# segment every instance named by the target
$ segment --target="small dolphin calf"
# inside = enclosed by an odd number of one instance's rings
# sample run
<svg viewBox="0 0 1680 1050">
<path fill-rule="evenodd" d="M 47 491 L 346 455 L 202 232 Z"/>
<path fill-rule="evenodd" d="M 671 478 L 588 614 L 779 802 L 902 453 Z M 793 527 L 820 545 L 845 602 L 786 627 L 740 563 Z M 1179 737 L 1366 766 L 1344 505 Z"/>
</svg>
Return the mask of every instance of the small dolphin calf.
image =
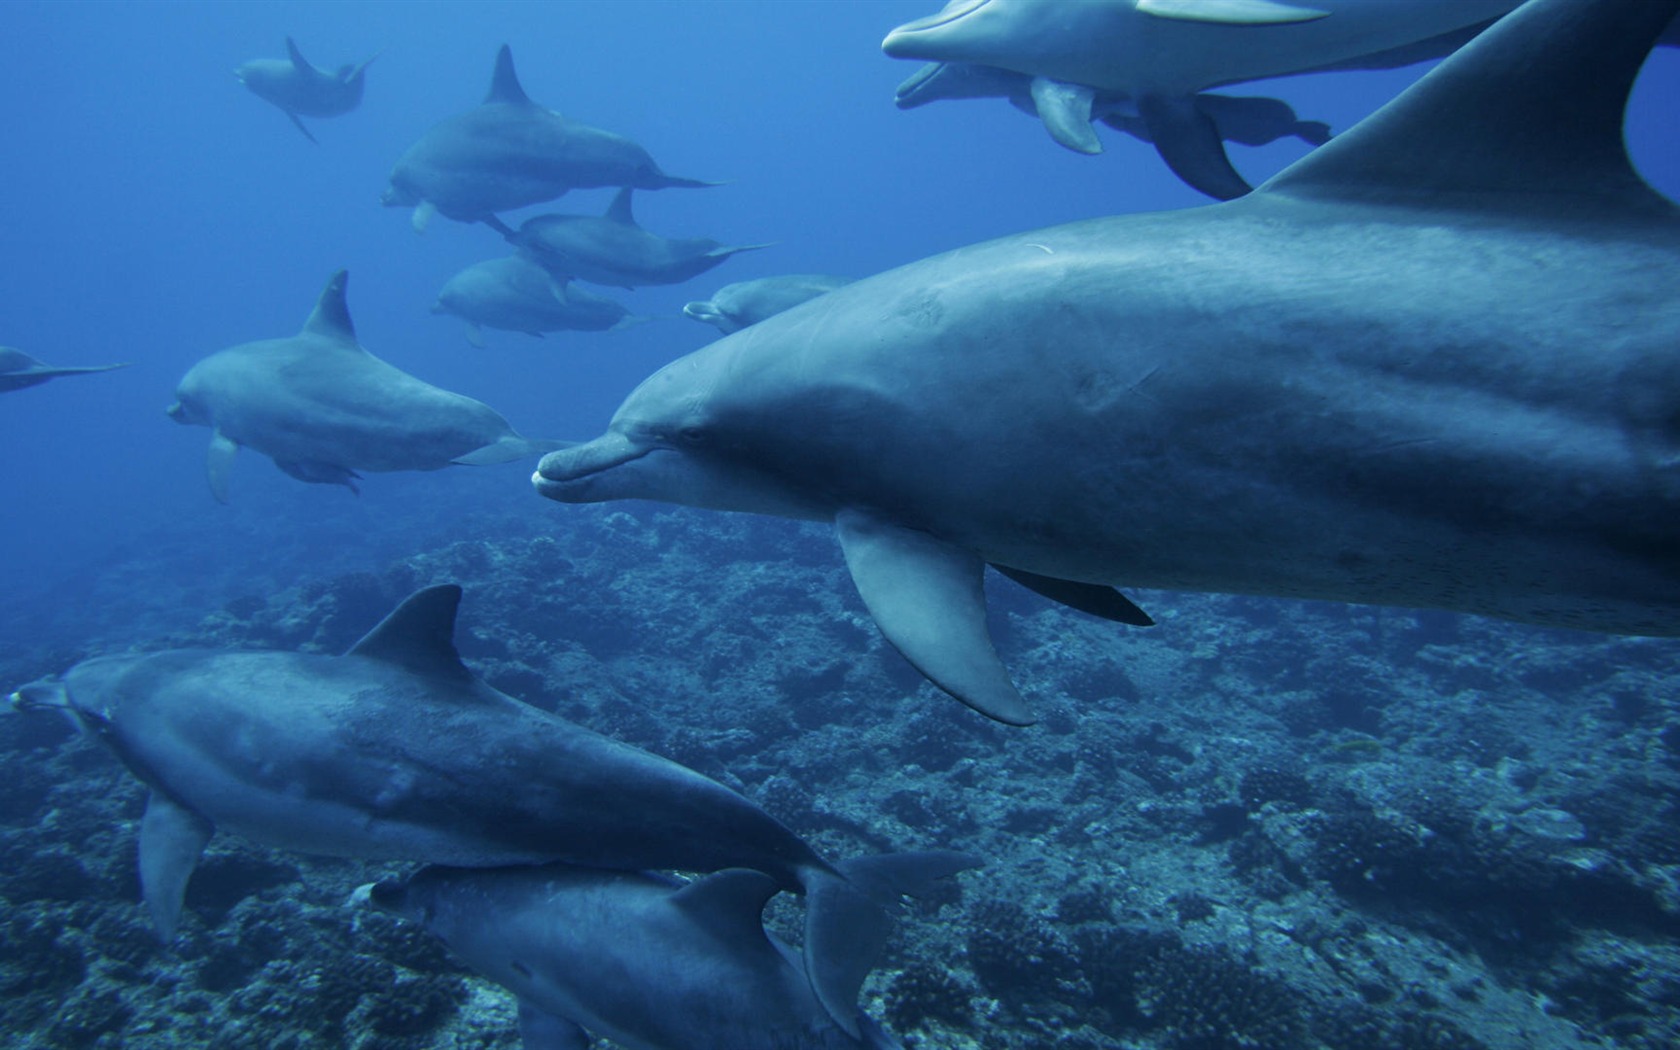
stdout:
<svg viewBox="0 0 1680 1050">
<path fill-rule="evenodd" d="M 814 274 L 796 274 L 768 277 L 725 285 L 708 300 L 691 302 L 683 306 L 685 316 L 713 325 L 725 334 L 729 334 L 787 310 L 851 282 L 851 278 Z"/>
<path fill-rule="evenodd" d="M 226 503 L 231 469 L 239 446 L 248 446 L 271 457 L 281 470 L 305 482 L 341 484 L 356 490 L 357 471 L 434 470 L 453 464 L 482 465 L 507 462 L 554 448 L 556 443 L 523 438 L 495 411 L 476 400 L 429 385 L 375 357 L 358 344 L 345 299 L 347 272 L 340 270 L 328 282 L 302 331 L 295 336 L 239 345 L 211 355 L 194 366 L 180 382 L 168 414 L 179 423 L 213 427 L 206 472 L 213 495 Z"/>
<path fill-rule="evenodd" d="M 100 372 L 126 367 L 126 363 L 90 366 L 51 366 L 19 350 L 9 347 L 0 347 L 0 392 L 9 392 L 40 384 L 61 376 Z"/>
<path fill-rule="evenodd" d="M 705 238 L 667 239 L 642 229 L 632 216 L 631 188 L 627 187 L 618 193 L 604 216 L 553 214 L 532 217 L 507 239 L 553 275 L 626 288 L 681 283 L 720 264 L 736 253 L 764 248 L 769 245 L 727 246 Z"/>
<path fill-rule="evenodd" d="M 469 342 L 480 347 L 485 344 L 480 326 L 541 336 L 546 332 L 567 330 L 598 331 L 618 329 L 643 319 L 632 317 L 623 305 L 552 277 L 546 270 L 519 254 L 477 263 L 451 277 L 438 296 L 432 312 L 454 314 L 469 323 Z"/>
<path fill-rule="evenodd" d="M 526 1050 L 587 1050 L 592 1033 L 628 1050 L 840 1050 L 844 1048 L 891 1048 L 899 1045 L 856 1007 L 857 988 L 874 964 L 879 945 L 866 946 L 857 958 L 823 961 L 850 974 L 838 1017 L 813 992 L 811 979 L 798 953 L 762 927 L 761 910 L 779 886 L 757 871 L 729 870 L 685 884 L 662 876 L 555 866 L 479 871 L 427 867 L 404 881 L 386 880 L 365 892 L 373 904 L 425 926 L 471 967 L 519 996 L 521 1033 Z M 917 854 L 865 860 L 933 859 L 933 875 L 947 875 L 973 865 L 962 855 Z M 920 872 L 915 885 L 893 885 L 892 890 L 915 895 L 929 887 L 928 872 Z M 855 881 L 868 880 L 852 863 L 842 866 Z"/>
<path fill-rule="evenodd" d="M 357 65 L 344 65 L 334 73 L 317 69 L 305 59 L 292 38 L 286 37 L 287 60 L 257 59 L 242 64 L 235 71 L 236 77 L 253 93 L 282 110 L 302 134 L 312 142 L 317 141 L 301 120 L 301 116 L 326 117 L 342 115 L 355 109 L 362 100 L 365 84 L 364 73 L 377 55 Z"/>
<path fill-rule="evenodd" d="M 637 498 L 832 521 L 859 592 L 887 638 L 936 684 L 995 719 L 1032 720 L 986 636 L 982 570 L 987 563 L 1075 589 L 1101 584 L 1283 596 L 1455 610 L 1544 625 L 1629 634 L 1680 636 L 1680 210 L 1637 176 L 1622 145 L 1622 112 L 1640 64 L 1680 0 L 1536 0 L 1494 26 L 1387 106 L 1240 200 L 1204 208 L 1082 221 L 971 246 L 856 282 L 670 363 L 630 394 L 601 438 L 546 455 L 533 479 L 540 494 L 568 503 Z"/>
<path fill-rule="evenodd" d="M 499 50 L 489 94 L 481 106 L 433 126 L 395 163 L 383 204 L 414 207 L 413 226 L 424 231 L 434 211 L 462 222 L 486 221 L 499 226 L 495 213 L 555 199 L 574 188 L 628 186 L 645 189 L 710 186 L 714 183 L 666 175 L 642 147 L 623 137 L 566 118 L 531 101 L 517 80 L 510 49 L 505 45 Z"/>
</svg>

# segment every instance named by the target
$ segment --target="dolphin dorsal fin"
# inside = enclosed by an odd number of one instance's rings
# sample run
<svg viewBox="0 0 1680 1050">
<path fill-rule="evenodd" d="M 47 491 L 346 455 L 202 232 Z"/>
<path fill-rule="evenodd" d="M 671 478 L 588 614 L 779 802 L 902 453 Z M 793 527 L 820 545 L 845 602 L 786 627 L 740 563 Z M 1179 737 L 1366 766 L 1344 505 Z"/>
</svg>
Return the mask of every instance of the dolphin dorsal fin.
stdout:
<svg viewBox="0 0 1680 1050">
<path fill-rule="evenodd" d="M 1579 210 L 1584 200 L 1603 208 L 1673 216 L 1675 208 L 1637 176 L 1626 153 L 1622 130 L 1624 109 L 1635 78 L 1655 40 L 1680 8 L 1680 0 L 1535 0 L 1503 18 L 1375 114 L 1277 175 L 1262 188 L 1265 193 L 1372 201 L 1425 200 L 1451 208 L 1454 197 L 1474 196 L 1476 208 Z"/>
<path fill-rule="evenodd" d="M 614 197 L 606 213 L 606 217 L 615 222 L 633 227 L 637 227 L 632 208 L 632 199 L 633 187 L 625 186 Z"/>
<path fill-rule="evenodd" d="M 677 890 L 671 895 L 671 902 L 693 921 L 703 926 L 716 936 L 738 944 L 766 938 L 761 916 L 765 905 L 781 888 L 774 878 L 761 872 L 747 869 L 727 869 L 696 880 Z"/>
<path fill-rule="evenodd" d="M 485 103 L 504 103 L 522 105 L 529 105 L 533 104 L 523 89 L 516 74 L 510 47 L 504 43 L 498 52 L 493 73 L 492 82 Z"/>
<path fill-rule="evenodd" d="M 423 589 L 408 597 L 344 655 L 365 657 L 397 665 L 415 673 L 436 678 L 470 679 L 472 675 L 461 661 L 453 642 L 455 619 L 462 593 L 459 585 L 445 584 Z"/>
<path fill-rule="evenodd" d="M 303 72 L 313 72 L 313 67 L 301 53 L 293 38 L 289 36 L 285 40 L 288 57 L 295 68 Z"/>
<path fill-rule="evenodd" d="M 356 343 L 356 335 L 346 304 L 347 270 L 340 270 L 332 275 L 319 297 L 316 306 L 303 327 L 306 333 L 352 343 Z"/>
</svg>

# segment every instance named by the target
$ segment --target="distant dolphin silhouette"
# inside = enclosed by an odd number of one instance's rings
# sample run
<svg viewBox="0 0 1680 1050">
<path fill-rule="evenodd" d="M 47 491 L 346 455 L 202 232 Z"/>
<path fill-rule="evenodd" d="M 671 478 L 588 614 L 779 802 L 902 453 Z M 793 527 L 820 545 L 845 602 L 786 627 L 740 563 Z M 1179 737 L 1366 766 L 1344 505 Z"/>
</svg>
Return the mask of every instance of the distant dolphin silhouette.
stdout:
<svg viewBox="0 0 1680 1050">
<path fill-rule="evenodd" d="M 521 332 L 540 337 L 546 332 L 570 330 L 603 331 L 631 326 L 647 319 L 631 315 L 623 305 L 560 280 L 520 254 L 476 263 L 451 277 L 440 292 L 432 312 L 454 314 L 468 323 L 468 341 L 475 346 L 484 346 L 482 327 Z"/>
<path fill-rule="evenodd" d="M 287 60 L 257 59 L 241 64 L 234 74 L 253 93 L 282 110 L 302 134 L 312 142 L 317 141 L 301 120 L 301 116 L 324 117 L 338 116 L 354 110 L 362 101 L 367 67 L 377 58 L 377 54 L 357 65 L 345 65 L 333 73 L 318 69 L 306 60 L 291 37 L 286 37 Z"/>
<path fill-rule="evenodd" d="M 556 443 L 521 438 L 501 415 L 479 401 L 429 385 L 372 355 L 358 344 L 345 299 L 347 272 L 340 270 L 330 278 L 302 331 L 294 336 L 238 345 L 213 354 L 192 367 L 177 386 L 177 401 L 166 410 L 178 423 L 211 426 L 213 434 L 207 461 L 208 481 L 217 501 L 227 502 L 231 469 L 239 446 L 248 446 L 271 457 L 283 471 L 302 481 L 345 485 L 355 491 L 359 471 L 434 470 L 453 464 L 480 465 L 507 462 L 554 448 Z"/>
<path fill-rule="evenodd" d="M 1636 175 L 1622 145 L 1622 113 L 1639 66 L 1680 0 L 1536 0 L 1487 31 L 1382 109 L 1238 201 L 1196 209 L 1082 221 L 955 250 L 840 288 L 671 363 L 635 389 L 597 440 L 546 455 L 533 480 L 540 494 L 569 503 L 637 498 L 831 521 L 863 599 L 887 638 L 935 684 L 991 717 L 1018 724 L 1033 720 L 987 637 L 981 571 L 990 562 L 1079 598 L 1106 584 L 1441 608 L 1537 624 L 1628 634 L 1680 635 L 1680 211 Z"/>
<path fill-rule="evenodd" d="M 497 212 L 550 201 L 577 187 L 628 186 L 645 189 L 710 186 L 716 184 L 666 175 L 642 147 L 624 137 L 568 119 L 531 101 L 519 83 L 509 47 L 503 45 L 498 54 L 490 90 L 483 105 L 433 126 L 397 161 L 382 199 L 384 205 L 414 207 L 413 226 L 424 231 L 434 211 L 462 222 L 494 221 Z"/>
<path fill-rule="evenodd" d="M 58 377 L 70 375 L 101 372 L 127 367 L 126 363 L 91 366 L 51 366 L 15 348 L 0 347 L 0 392 L 9 392 L 37 385 Z"/>
</svg>

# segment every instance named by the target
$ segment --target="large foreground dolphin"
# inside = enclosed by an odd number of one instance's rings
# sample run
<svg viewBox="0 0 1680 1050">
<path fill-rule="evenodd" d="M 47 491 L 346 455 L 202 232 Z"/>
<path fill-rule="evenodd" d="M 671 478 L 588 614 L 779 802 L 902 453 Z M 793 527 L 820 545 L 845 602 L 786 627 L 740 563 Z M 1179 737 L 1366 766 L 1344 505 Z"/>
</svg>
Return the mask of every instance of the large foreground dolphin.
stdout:
<svg viewBox="0 0 1680 1050">
<path fill-rule="evenodd" d="M 521 1032 L 526 1050 L 588 1050 L 591 1032 L 629 1050 L 691 1050 L 702 1047 L 735 1050 L 883 1050 L 899 1045 L 857 1009 L 854 998 L 880 947 L 872 944 L 844 963 L 853 976 L 837 1017 L 814 993 L 800 954 L 762 926 L 761 911 L 779 887 L 773 879 L 752 870 L 727 870 L 686 884 L 654 875 L 553 866 L 479 871 L 430 867 L 403 881 L 387 880 L 367 889 L 364 896 L 377 906 L 424 925 L 471 967 L 519 996 Z M 917 894 L 931 888 L 930 875 L 948 875 L 971 865 L 971 859 L 955 854 L 912 854 L 845 862 L 841 868 L 855 882 L 869 882 L 879 867 L 909 859 L 918 870 L 914 884 L 894 883 L 888 892 Z"/>
<path fill-rule="evenodd" d="M 287 60 L 257 59 L 242 64 L 235 71 L 236 77 L 253 93 L 282 110 L 302 134 L 312 142 L 317 141 L 301 120 L 300 116 L 331 117 L 350 112 L 361 103 L 365 85 L 365 71 L 377 55 L 355 65 L 346 65 L 332 72 L 317 69 L 305 59 L 292 38 L 286 37 Z"/>
<path fill-rule="evenodd" d="M 372 355 L 358 344 L 345 299 L 347 272 L 340 270 L 330 278 L 302 331 L 295 336 L 243 344 L 220 351 L 195 364 L 180 382 L 168 414 L 178 422 L 213 427 L 206 472 L 213 495 L 227 502 L 230 472 L 239 447 L 248 446 L 271 457 L 283 471 L 305 482 L 343 484 L 355 491 L 358 471 L 436 470 L 452 464 L 481 465 L 507 462 L 554 448 L 556 443 L 521 438 L 501 415 L 479 401 L 425 383 Z"/>
<path fill-rule="evenodd" d="M 603 868 L 701 871 L 748 867 L 810 896 L 806 942 L 817 992 L 828 1002 L 846 1002 L 847 960 L 886 935 L 877 886 L 852 883 L 788 829 L 744 797 L 684 766 L 607 738 L 500 693 L 469 672 L 451 642 L 461 588 L 447 584 L 420 590 L 341 657 L 285 652 L 180 650 L 89 659 L 56 679 L 31 683 L 11 695 L 21 710 L 62 709 L 109 747 L 152 790 L 139 837 L 141 883 L 154 923 L 167 940 L 174 933 L 188 880 L 213 830 L 224 829 L 266 846 L 317 854 L 480 867 L 560 861 Z M 947 870 L 950 854 L 905 854 L 879 860 L 909 884 Z"/>
<path fill-rule="evenodd" d="M 127 366 L 125 364 L 113 364 L 89 366 L 52 366 L 14 348 L 0 346 L 0 392 L 9 392 L 37 385 L 62 376 L 109 371 Z"/>
<path fill-rule="evenodd" d="M 633 391 L 601 438 L 545 456 L 533 481 L 542 494 L 568 503 L 640 498 L 832 521 L 863 599 L 888 638 L 935 683 L 995 719 L 1032 720 L 986 636 L 981 581 L 985 562 L 1054 580 L 1443 608 L 1538 624 L 1629 634 L 1680 635 L 1680 211 L 1634 173 L 1621 141 L 1622 111 L 1639 66 L 1677 0 L 1537 0 L 1495 26 L 1383 109 L 1238 201 L 1197 209 L 1083 221 L 956 250 L 844 287 L 673 362 Z"/>
<path fill-rule="evenodd" d="M 627 186 L 645 189 L 710 186 L 714 183 L 666 175 L 642 146 L 621 136 L 568 119 L 531 101 L 517 79 L 510 49 L 504 44 L 498 53 L 490 90 L 483 104 L 431 127 L 396 163 L 381 201 L 388 206 L 414 206 L 413 225 L 423 231 L 434 211 L 463 222 L 486 221 L 496 225 L 495 213 L 555 199 L 574 188 Z"/>
</svg>

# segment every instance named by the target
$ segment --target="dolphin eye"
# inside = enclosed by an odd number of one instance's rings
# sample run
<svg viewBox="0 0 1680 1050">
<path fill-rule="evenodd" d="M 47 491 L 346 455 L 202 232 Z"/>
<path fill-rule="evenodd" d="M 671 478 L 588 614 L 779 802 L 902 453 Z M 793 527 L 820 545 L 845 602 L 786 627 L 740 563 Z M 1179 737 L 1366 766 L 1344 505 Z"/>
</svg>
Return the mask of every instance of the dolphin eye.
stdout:
<svg viewBox="0 0 1680 1050">
<path fill-rule="evenodd" d="M 696 426 L 687 426 L 678 430 L 677 437 L 682 444 L 693 447 L 705 444 L 708 438 L 707 432 L 703 428 Z"/>
</svg>

